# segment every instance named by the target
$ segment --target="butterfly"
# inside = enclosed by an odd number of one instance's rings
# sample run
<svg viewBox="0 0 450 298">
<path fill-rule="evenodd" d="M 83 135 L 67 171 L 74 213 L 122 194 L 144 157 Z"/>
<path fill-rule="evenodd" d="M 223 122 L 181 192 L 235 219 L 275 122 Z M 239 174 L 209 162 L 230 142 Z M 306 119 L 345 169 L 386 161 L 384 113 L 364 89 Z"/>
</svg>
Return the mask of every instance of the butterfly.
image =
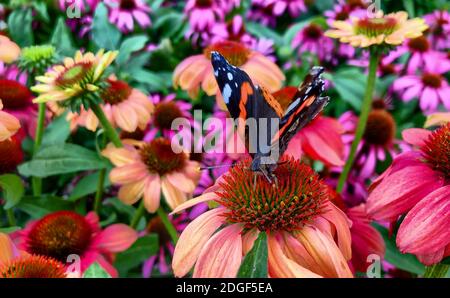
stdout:
<svg viewBox="0 0 450 298">
<path fill-rule="evenodd" d="M 229 63 L 220 53 L 213 51 L 211 55 L 211 61 L 214 71 L 214 75 L 222 95 L 223 99 L 232 118 L 238 122 L 238 131 L 245 141 L 246 148 L 252 158 L 250 169 L 254 172 L 263 174 L 269 183 L 277 182 L 274 172 L 279 164 L 279 158 L 286 150 L 290 141 L 300 129 L 306 125 L 320 113 L 329 101 L 329 97 L 320 97 L 324 90 L 324 82 L 320 75 L 324 72 L 323 67 L 315 66 L 309 72 L 291 100 L 286 109 L 282 108 L 279 102 L 273 97 L 269 91 L 262 86 L 255 85 L 247 73 L 239 68 Z M 251 119 L 256 126 L 256 134 L 251 132 L 245 123 Z M 266 133 L 261 137 L 260 130 Z"/>
</svg>

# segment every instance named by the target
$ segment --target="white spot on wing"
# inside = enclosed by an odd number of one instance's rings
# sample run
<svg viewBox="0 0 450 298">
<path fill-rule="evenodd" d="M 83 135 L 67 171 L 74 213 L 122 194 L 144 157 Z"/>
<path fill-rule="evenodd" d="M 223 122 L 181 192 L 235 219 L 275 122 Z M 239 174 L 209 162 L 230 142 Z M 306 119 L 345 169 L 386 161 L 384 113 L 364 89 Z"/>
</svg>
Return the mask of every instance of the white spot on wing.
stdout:
<svg viewBox="0 0 450 298">
<path fill-rule="evenodd" d="M 224 88 L 223 89 L 222 93 L 224 100 L 224 101 L 227 105 L 229 102 L 232 91 L 231 86 L 230 88 L 229 84 L 225 84 Z"/>
<path fill-rule="evenodd" d="M 215 70 L 214 73 L 214 74 L 217 78 L 218 74 L 218 70 Z"/>
<path fill-rule="evenodd" d="M 227 76 L 230 81 L 233 80 L 233 76 L 231 72 L 229 72 L 228 71 Z"/>
</svg>

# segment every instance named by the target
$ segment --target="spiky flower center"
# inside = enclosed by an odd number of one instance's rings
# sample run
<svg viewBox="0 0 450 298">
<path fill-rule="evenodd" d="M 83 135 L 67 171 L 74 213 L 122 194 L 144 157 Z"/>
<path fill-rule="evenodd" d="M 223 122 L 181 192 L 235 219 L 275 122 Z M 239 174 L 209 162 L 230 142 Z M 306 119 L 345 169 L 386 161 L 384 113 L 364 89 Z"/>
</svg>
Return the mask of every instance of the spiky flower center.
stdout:
<svg viewBox="0 0 450 298">
<path fill-rule="evenodd" d="M 161 220 L 162 219 L 158 216 L 151 218 L 146 228 L 146 231 L 150 234 L 157 234 L 160 246 L 170 243 L 171 239 L 170 235 L 169 235 L 165 226 Z"/>
<path fill-rule="evenodd" d="M 201 8 L 208 8 L 212 6 L 212 2 L 214 1 L 210 0 L 196 0 L 195 6 Z"/>
<path fill-rule="evenodd" d="M 161 176 L 173 172 L 181 170 L 184 168 L 186 161 L 186 156 L 183 152 L 177 153 L 172 150 L 171 144 L 170 140 L 162 137 L 159 137 L 144 145 L 140 150 L 141 160 L 146 164 L 149 171 L 157 174 Z"/>
<path fill-rule="evenodd" d="M 46 68 L 50 66 L 54 61 L 56 50 L 53 46 L 49 45 L 40 45 L 34 46 L 24 47 L 21 51 L 19 62 L 19 68 L 27 70 L 36 70 L 40 72 L 44 72 Z"/>
<path fill-rule="evenodd" d="M 246 63 L 251 53 L 251 51 L 241 44 L 233 41 L 222 41 L 224 42 L 219 42 L 211 45 L 207 47 L 204 51 L 205 56 L 210 59 L 212 51 L 217 51 L 227 59 L 230 64 L 237 66 L 241 66 Z"/>
<path fill-rule="evenodd" d="M 20 142 L 14 135 L 11 139 L 0 142 L 0 175 L 6 173 L 15 171 L 17 166 L 23 161 L 23 153 Z"/>
<path fill-rule="evenodd" d="M 85 63 L 78 63 L 64 70 L 55 81 L 57 86 L 64 87 L 70 87 L 75 84 L 81 83 L 81 82 L 85 81 L 87 76 L 91 70 L 93 65 L 89 62 Z"/>
<path fill-rule="evenodd" d="M 365 18 L 358 20 L 356 28 L 356 33 L 364 35 L 368 37 L 376 37 L 383 34 L 388 35 L 394 32 L 397 28 L 398 23 L 396 19 L 391 17 L 383 17 L 381 18 Z"/>
<path fill-rule="evenodd" d="M 446 124 L 435 131 L 430 135 L 421 149 L 426 161 L 433 169 L 442 173 L 446 179 L 450 179 L 450 123 Z"/>
<path fill-rule="evenodd" d="M 427 52 L 430 48 L 430 44 L 427 38 L 423 36 L 421 36 L 416 38 L 415 38 L 408 41 L 408 47 L 413 51 L 422 53 Z"/>
<path fill-rule="evenodd" d="M 0 278 L 65 278 L 66 276 L 65 269 L 63 264 L 51 258 L 43 256 L 35 255 L 23 257 L 14 260 L 0 268 Z"/>
<path fill-rule="evenodd" d="M 328 198 L 328 193 L 324 184 L 319 180 L 318 176 L 309 166 L 302 164 L 297 160 L 287 157 L 281 165 L 274 171 L 277 178 L 277 186 L 269 184 L 265 178 L 257 175 L 255 185 L 254 174 L 249 169 L 250 164 L 249 160 L 240 163 L 230 169 L 220 184 L 221 190 L 217 191 L 218 203 L 227 208 L 226 218 L 229 223 L 242 223 L 245 229 L 256 228 L 261 231 L 291 231 L 300 229 L 307 223 L 311 222 L 315 217 L 323 212 L 324 203 Z"/>
<path fill-rule="evenodd" d="M 132 10 L 136 8 L 136 4 L 134 0 L 121 0 L 120 3 L 120 9 L 123 10 Z"/>
<path fill-rule="evenodd" d="M 161 129 L 171 129 L 172 123 L 176 118 L 183 117 L 183 113 L 174 101 L 167 102 L 162 102 L 155 105 L 154 114 L 154 125 Z"/>
<path fill-rule="evenodd" d="M 424 73 L 422 76 L 422 81 L 424 85 L 429 87 L 436 88 L 436 89 L 441 87 L 442 81 L 442 77 L 438 74 L 428 73 Z"/>
<path fill-rule="evenodd" d="M 391 114 L 385 110 L 377 109 L 373 109 L 369 114 L 363 138 L 368 143 L 372 145 L 377 145 L 386 146 L 392 143 L 395 135 L 396 126 L 395 125 L 395 121 Z"/>
<path fill-rule="evenodd" d="M 7 79 L 0 79 L 0 99 L 1 99 L 5 109 L 18 110 L 22 109 L 30 105 L 32 99 L 32 95 L 28 88 L 16 81 L 11 80 Z"/>
<path fill-rule="evenodd" d="M 48 215 L 39 220 L 32 228 L 27 239 L 28 253 L 37 254 L 51 257 L 64 263 L 67 261 L 67 256 L 73 254 L 82 255 L 86 250 L 90 244 L 91 238 L 93 232 L 90 225 L 83 216 L 71 211 L 60 211 Z"/>
<path fill-rule="evenodd" d="M 128 99 L 132 92 L 132 88 L 125 82 L 120 80 L 108 80 L 108 82 L 109 86 L 105 89 L 103 90 L 101 94 L 101 98 L 107 103 L 111 104 L 112 105 L 118 104 Z"/>
<path fill-rule="evenodd" d="M 311 24 L 304 28 L 303 33 L 305 37 L 309 39 L 316 40 L 320 39 L 323 35 L 323 31 L 321 27 L 319 25 L 315 24 Z"/>
</svg>

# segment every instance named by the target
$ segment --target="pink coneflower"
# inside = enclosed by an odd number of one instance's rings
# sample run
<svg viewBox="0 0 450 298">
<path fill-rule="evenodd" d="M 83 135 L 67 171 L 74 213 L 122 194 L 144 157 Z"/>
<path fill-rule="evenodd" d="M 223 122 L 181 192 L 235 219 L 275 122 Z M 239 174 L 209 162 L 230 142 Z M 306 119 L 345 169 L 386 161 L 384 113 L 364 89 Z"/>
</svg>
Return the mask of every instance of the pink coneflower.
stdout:
<svg viewBox="0 0 450 298">
<path fill-rule="evenodd" d="M 275 27 L 276 23 L 276 15 L 274 15 L 273 10 L 274 4 L 266 5 L 266 0 L 252 0 L 251 2 L 251 6 L 247 13 L 247 17 L 251 20 L 257 21 L 262 24 L 266 26 Z"/>
<path fill-rule="evenodd" d="M 68 255 L 77 254 L 81 259 L 81 275 L 93 262 L 98 262 L 111 276 L 117 277 L 117 270 L 111 265 L 113 254 L 127 249 L 134 243 L 137 238 L 137 233 L 129 227 L 123 224 L 113 224 L 102 230 L 99 224 L 99 218 L 95 213 L 91 212 L 84 217 L 72 211 L 59 211 L 47 215 L 38 220 L 29 222 L 24 229 L 14 233 L 12 237 L 18 248 L 28 253 L 52 258 L 66 264 Z"/>
<path fill-rule="evenodd" d="M 34 97 L 29 89 L 18 81 L 7 79 L 0 79 L 0 98 L 3 104 L 3 110 L 14 116 L 18 119 L 29 136 L 34 136 L 36 128 L 36 124 L 37 112 L 36 107 L 32 101 Z"/>
<path fill-rule="evenodd" d="M 258 177 L 254 188 L 254 178 L 248 171 L 250 160 L 239 163 L 217 181 L 215 185 L 198 198 L 193 199 L 178 207 L 174 212 L 178 212 L 201 202 L 214 202 L 219 206 L 204 213 L 189 224 L 181 235 L 175 249 L 172 265 L 175 276 L 185 276 L 194 266 L 193 277 L 236 277 L 243 258 L 250 250 L 260 231 L 266 232 L 268 237 L 268 271 L 270 277 L 349 277 L 353 276 L 346 262 L 351 258 L 349 222 L 344 213 L 329 201 L 330 197 L 325 187 L 311 168 L 293 159 L 288 159 L 274 171 L 278 178 L 278 188 L 274 188 L 262 177 Z"/>
<path fill-rule="evenodd" d="M 17 66 L 13 64 L 9 65 L 4 63 L 0 61 L 0 78 L 2 79 L 13 80 L 18 82 L 23 85 L 27 85 L 27 79 L 28 77 L 26 72 L 21 72 Z"/>
<path fill-rule="evenodd" d="M 306 126 L 300 130 L 296 136 L 291 141 L 286 152 L 295 158 L 300 159 L 303 153 L 314 159 L 320 160 L 329 166 L 340 166 L 344 165 L 343 154 L 344 145 L 341 139 L 341 135 L 343 130 L 338 121 L 329 117 L 319 116 Z M 280 104 L 283 110 L 294 100 L 294 96 L 297 91 L 297 87 L 286 87 L 272 94 L 274 97 Z"/>
<path fill-rule="evenodd" d="M 298 17 L 302 12 L 306 12 L 307 8 L 304 0 L 262 0 L 263 5 L 272 7 L 273 14 L 277 16 L 281 16 L 282 15 L 286 12 L 288 12 L 291 17 Z"/>
<path fill-rule="evenodd" d="M 39 255 L 30 255 L 18 249 L 7 234 L 0 233 L 0 278 L 63 278 L 67 277 L 65 270 L 65 266 L 60 262 L 54 259 Z"/>
<path fill-rule="evenodd" d="M 392 164 L 371 186 L 372 191 L 367 201 L 367 210 L 370 216 L 375 219 L 390 222 L 396 221 L 400 215 L 407 214 L 401 223 L 397 235 L 397 245 L 401 252 L 415 254 L 423 264 L 429 265 L 437 263 L 450 253 L 450 232 L 448 228 L 450 224 L 450 187 L 449 183 L 450 173 L 450 124 L 446 124 L 433 132 L 422 129 L 410 129 L 403 131 L 403 139 L 419 149 L 401 154 L 395 158 Z"/>
<path fill-rule="evenodd" d="M 108 85 L 101 93 L 101 98 L 103 101 L 101 107 L 109 121 L 112 125 L 121 129 L 127 132 L 133 132 L 139 129 L 144 130 L 147 126 L 150 120 L 153 110 L 152 102 L 148 99 L 146 95 L 139 90 L 131 87 L 124 81 L 118 80 L 114 78 L 107 79 Z M 99 125 L 98 119 L 95 115 L 92 110 L 86 111 L 83 109 L 79 115 L 71 115 L 75 118 L 72 119 L 77 125 L 84 126 L 89 130 L 96 131 Z"/>
<path fill-rule="evenodd" d="M 312 23 L 300 30 L 292 40 L 292 48 L 298 48 L 299 55 L 306 54 L 304 53 L 317 55 L 320 61 L 321 60 L 329 59 L 334 47 L 333 40 L 330 38 L 325 36 L 322 27 L 316 24 Z"/>
<path fill-rule="evenodd" d="M 188 17 L 190 25 L 191 30 L 200 32 L 209 30 L 215 25 L 217 21 L 223 21 L 228 10 L 226 6 L 221 1 L 217 0 L 189 0 L 186 4 L 184 11 Z"/>
<path fill-rule="evenodd" d="M 419 98 L 420 108 L 427 113 L 431 113 L 437 110 L 441 101 L 447 109 L 450 109 L 450 88 L 445 78 L 444 74 L 450 70 L 450 61 L 437 53 L 424 56 L 425 65 L 422 73 L 417 75 L 415 74 L 408 75 L 398 78 L 393 85 L 393 89 L 398 92 L 401 92 L 401 98 L 405 101 L 409 101 L 415 98 Z"/>
<path fill-rule="evenodd" d="M 75 17 L 67 18 L 66 23 L 73 32 L 78 32 L 78 36 L 83 37 L 91 30 L 93 15 L 97 5 L 101 1 L 97 0 L 58 0 L 60 10 L 65 13 L 72 12 L 79 12 L 79 18 L 77 14 Z"/>
<path fill-rule="evenodd" d="M 203 54 L 195 55 L 184 59 L 176 68 L 173 75 L 173 81 L 174 87 L 180 87 L 188 92 L 191 97 L 195 98 L 198 94 L 200 86 L 208 96 L 216 95 L 219 107 L 225 107 L 221 93 L 217 85 L 210 59 L 212 50 L 220 53 L 232 64 L 247 72 L 254 82 L 265 87 L 271 92 L 279 90 L 285 77 L 277 65 L 261 54 L 239 43 L 230 41 L 225 41 L 210 45 L 204 50 Z"/>
<path fill-rule="evenodd" d="M 444 10 L 440 11 L 439 10 L 424 16 L 425 20 L 429 26 L 429 34 L 432 46 L 438 50 L 445 50 L 450 48 L 450 16 L 449 12 Z"/>
<path fill-rule="evenodd" d="M 136 21 L 141 28 L 148 28 L 151 24 L 151 20 L 149 16 L 151 10 L 146 1 L 142 0 L 105 0 L 105 4 L 109 7 L 109 18 L 110 22 L 114 24 L 123 32 L 130 32 L 134 30 L 134 22 Z"/>
<path fill-rule="evenodd" d="M 153 214 L 159 207 L 162 192 L 166 201 L 172 210 L 187 200 L 194 190 L 199 178 L 199 163 L 189 160 L 189 155 L 183 151 L 179 152 L 173 152 L 171 140 L 161 137 L 153 139 L 151 142 L 140 142 L 132 140 L 128 141 L 124 140 L 125 148 L 116 148 L 111 144 L 101 153 L 112 162 L 115 167 L 110 174 L 110 179 L 112 183 L 121 186 L 117 197 L 126 204 L 133 204 L 141 198 L 143 198 L 146 209 Z"/>
<path fill-rule="evenodd" d="M 325 11 L 323 15 L 327 17 L 327 23 L 331 26 L 334 21 L 345 21 L 352 17 L 362 17 L 367 14 L 367 4 L 364 3 L 364 1 L 351 1 L 339 0 L 333 7 L 333 9 Z"/>
<path fill-rule="evenodd" d="M 12 115 L 3 111 L 2 112 L 3 106 L 3 104 L 0 98 L 0 141 L 8 140 L 9 139 L 18 131 L 20 127 L 20 123 L 18 119 Z"/>
<path fill-rule="evenodd" d="M 384 107 L 384 101 L 374 101 L 374 106 L 368 117 L 365 131 L 356 154 L 354 169 L 361 178 L 371 178 L 375 172 L 375 168 L 378 161 L 385 161 L 387 154 L 395 158 L 398 153 L 397 145 L 401 146 L 401 142 L 395 139 L 396 129 L 395 121 L 393 117 Z M 349 154 L 351 143 L 352 143 L 357 122 L 357 118 L 353 113 L 349 111 L 340 116 L 339 121 L 344 128 L 345 132 L 343 136 L 343 141 L 345 145 L 345 157 Z M 377 107 L 378 102 L 382 103 L 383 107 Z"/>
<path fill-rule="evenodd" d="M 244 43 L 246 45 L 250 47 L 255 38 L 250 35 L 246 30 L 242 16 L 236 14 L 230 21 L 221 23 L 215 23 L 211 30 L 211 34 L 212 36 L 209 42 L 209 44 L 228 40 L 238 42 Z"/>
<path fill-rule="evenodd" d="M 170 266 L 168 263 L 168 258 L 172 259 L 173 253 L 175 248 L 167 231 L 159 216 L 152 218 L 147 225 L 145 232 L 147 234 L 158 234 L 159 245 L 160 249 L 156 255 L 152 256 L 144 262 L 142 270 L 143 273 L 143 277 L 147 278 L 151 277 L 154 269 L 156 269 L 161 274 L 166 275 L 171 271 Z M 199 204 L 193 207 L 189 212 L 183 212 L 178 215 L 170 215 L 169 218 L 178 233 L 182 232 L 190 222 L 206 211 L 209 207 L 205 204 Z"/>
</svg>

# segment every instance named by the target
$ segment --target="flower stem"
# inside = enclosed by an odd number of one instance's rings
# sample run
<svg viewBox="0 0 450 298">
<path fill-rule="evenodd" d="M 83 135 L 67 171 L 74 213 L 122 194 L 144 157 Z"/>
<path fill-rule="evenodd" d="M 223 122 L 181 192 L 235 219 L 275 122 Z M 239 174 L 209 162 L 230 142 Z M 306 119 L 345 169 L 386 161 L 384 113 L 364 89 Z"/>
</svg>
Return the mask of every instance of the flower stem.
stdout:
<svg viewBox="0 0 450 298">
<path fill-rule="evenodd" d="M 441 278 L 445 277 L 450 267 L 450 265 L 444 264 L 437 264 L 430 266 L 426 267 L 426 269 L 424 275 L 425 278 Z"/>
<path fill-rule="evenodd" d="M 145 207 L 144 202 L 142 199 L 139 206 L 136 210 L 134 214 L 132 220 L 131 218 L 130 226 L 131 228 L 136 229 L 137 226 L 140 220 L 144 214 L 145 210 Z"/>
<path fill-rule="evenodd" d="M 174 244 L 176 244 L 178 240 L 178 234 L 175 228 L 170 220 L 167 215 L 167 214 L 162 207 L 160 207 L 157 209 L 157 213 L 165 227 L 171 238 Z"/>
<path fill-rule="evenodd" d="M 16 220 L 14 214 L 13 210 L 12 209 L 8 209 L 7 211 L 6 209 L 6 212 L 8 220 L 9 226 L 12 227 L 17 226 Z"/>
<path fill-rule="evenodd" d="M 35 137 L 35 141 L 33 151 L 33 155 L 35 155 L 38 151 L 41 145 L 44 131 L 46 104 L 44 103 L 39 103 L 38 108 L 38 117 L 36 130 Z M 32 183 L 33 195 L 36 196 L 40 196 L 42 192 L 42 179 L 38 177 L 33 177 L 32 179 Z"/>
<path fill-rule="evenodd" d="M 92 110 L 98 119 L 102 126 L 107 136 L 112 143 L 118 148 L 123 147 L 123 145 L 117 132 L 108 120 L 101 107 L 97 104 L 92 104 L 91 107 Z"/>
<path fill-rule="evenodd" d="M 99 214 L 100 209 L 102 201 L 103 194 L 104 184 L 106 173 L 106 169 L 101 169 L 99 173 L 99 176 L 97 185 L 97 189 L 94 201 L 94 212 L 97 214 Z"/>
<path fill-rule="evenodd" d="M 354 162 L 357 149 L 365 131 L 367 121 L 369 113 L 371 109 L 374 90 L 375 86 L 376 78 L 376 73 L 378 65 L 379 59 L 379 53 L 371 50 L 370 57 L 369 70 L 366 89 L 363 102 L 362 103 L 361 110 L 354 138 L 349 155 L 343 170 L 339 178 L 338 184 L 336 190 L 339 193 L 341 193 L 343 189 L 348 176 Z"/>
</svg>

